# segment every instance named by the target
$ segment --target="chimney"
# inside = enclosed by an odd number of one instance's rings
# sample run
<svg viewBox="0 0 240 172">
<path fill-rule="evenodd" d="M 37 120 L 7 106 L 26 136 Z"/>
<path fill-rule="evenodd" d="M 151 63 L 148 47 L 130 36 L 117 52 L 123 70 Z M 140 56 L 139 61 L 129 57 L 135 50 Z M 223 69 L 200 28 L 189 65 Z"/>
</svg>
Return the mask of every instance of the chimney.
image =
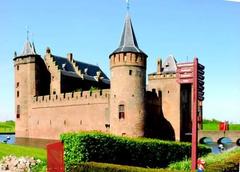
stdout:
<svg viewBox="0 0 240 172">
<path fill-rule="evenodd" d="M 73 61 L 73 57 L 72 53 L 68 53 L 67 55 L 67 59 L 71 62 Z"/>
<path fill-rule="evenodd" d="M 160 57 L 157 61 L 157 73 L 160 74 L 162 70 L 162 59 Z"/>
</svg>

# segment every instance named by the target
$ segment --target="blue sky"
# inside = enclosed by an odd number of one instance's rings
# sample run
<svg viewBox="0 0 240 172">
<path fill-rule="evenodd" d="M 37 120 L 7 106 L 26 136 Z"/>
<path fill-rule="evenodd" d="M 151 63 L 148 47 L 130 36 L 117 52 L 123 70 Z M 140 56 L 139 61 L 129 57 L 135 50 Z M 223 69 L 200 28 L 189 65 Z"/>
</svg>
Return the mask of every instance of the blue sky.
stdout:
<svg viewBox="0 0 240 172">
<path fill-rule="evenodd" d="M 130 12 L 132 20 L 139 46 L 148 56 L 147 74 L 156 71 L 156 61 L 158 57 L 166 59 L 169 54 L 173 54 L 176 58 L 178 62 L 191 61 L 195 55 L 199 58 L 200 63 L 204 64 L 206 68 L 204 112 L 204 118 L 212 119 L 227 120 L 240 123 L 240 21 L 240 3 L 230 2 L 221 0 L 131 0 Z M 82 1 L 70 0 L 66 1 L 62 0 L 44 0 L 38 1 L 26 0 L 22 1 L 6 0 L 1 0 L 0 5 L 0 49 L 1 63 L 0 72 L 2 76 L 0 82 L 0 120 L 14 119 L 14 88 L 13 57 L 14 51 L 21 54 L 26 37 L 26 25 L 32 34 L 30 34 L 30 39 L 34 41 L 38 54 L 44 56 L 46 47 L 49 46 L 53 54 L 65 57 L 67 53 L 72 52 L 75 59 L 90 63 L 97 64 L 109 75 L 109 66 L 108 55 L 117 48 L 123 28 L 123 24 L 126 13 L 126 4 L 124 0 L 90 0 Z"/>
</svg>

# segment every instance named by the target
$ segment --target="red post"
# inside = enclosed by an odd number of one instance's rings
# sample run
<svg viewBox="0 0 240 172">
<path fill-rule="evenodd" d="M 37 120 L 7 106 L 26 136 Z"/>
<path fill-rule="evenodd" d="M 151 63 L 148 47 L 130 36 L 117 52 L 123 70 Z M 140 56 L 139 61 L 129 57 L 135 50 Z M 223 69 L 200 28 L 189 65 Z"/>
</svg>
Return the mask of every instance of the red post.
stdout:
<svg viewBox="0 0 240 172">
<path fill-rule="evenodd" d="M 197 167 L 197 144 L 198 138 L 197 119 L 197 115 L 198 97 L 198 59 L 196 58 L 194 58 L 194 75 L 193 88 L 193 92 L 192 115 L 192 149 L 191 151 L 192 165 L 191 167 L 192 171 L 195 171 Z"/>
<path fill-rule="evenodd" d="M 64 163 L 64 145 L 61 141 L 55 143 L 49 144 L 47 146 L 47 172 L 64 172 L 65 168 Z"/>
</svg>

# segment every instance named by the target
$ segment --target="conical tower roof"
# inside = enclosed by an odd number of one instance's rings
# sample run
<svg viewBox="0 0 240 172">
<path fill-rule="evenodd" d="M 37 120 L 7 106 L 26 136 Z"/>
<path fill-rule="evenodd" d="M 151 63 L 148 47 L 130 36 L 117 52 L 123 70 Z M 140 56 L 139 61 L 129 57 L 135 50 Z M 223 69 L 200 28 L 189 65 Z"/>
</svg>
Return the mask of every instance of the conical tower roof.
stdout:
<svg viewBox="0 0 240 172">
<path fill-rule="evenodd" d="M 32 55 L 36 55 L 36 53 L 35 49 L 34 44 L 30 44 L 32 43 L 28 40 L 27 40 L 24 46 L 23 51 L 21 55 L 22 56 Z"/>
<path fill-rule="evenodd" d="M 138 46 L 137 40 L 135 35 L 131 20 L 130 16 L 128 14 L 125 19 L 124 29 L 123 30 L 119 47 L 115 50 L 112 54 L 124 52 L 128 52 L 141 53 L 145 54 L 147 56 Z"/>
</svg>

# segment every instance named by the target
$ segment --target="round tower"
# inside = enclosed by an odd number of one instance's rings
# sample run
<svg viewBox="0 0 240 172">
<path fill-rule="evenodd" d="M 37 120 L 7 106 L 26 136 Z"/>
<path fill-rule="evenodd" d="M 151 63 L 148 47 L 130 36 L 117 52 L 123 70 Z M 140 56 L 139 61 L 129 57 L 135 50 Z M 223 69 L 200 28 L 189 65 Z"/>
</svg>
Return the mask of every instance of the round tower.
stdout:
<svg viewBox="0 0 240 172">
<path fill-rule="evenodd" d="M 110 114 L 110 127 L 111 133 L 119 135 L 138 136 L 144 136 L 144 122 L 145 108 L 144 101 L 145 97 L 146 79 L 146 69 L 147 55 L 143 51 L 139 49 L 132 25 L 130 16 L 128 14 L 125 19 L 125 23 L 119 47 L 109 56 L 110 60 L 111 82 Z"/>
<path fill-rule="evenodd" d="M 32 97 L 36 95 L 37 94 L 36 83 L 37 85 L 36 76 L 36 62 L 38 58 L 42 58 L 40 56 L 36 54 L 34 46 L 34 44 L 31 44 L 27 39 L 27 41 L 24 46 L 23 53 L 19 56 L 15 53 L 14 61 L 15 81 L 15 101 L 16 123 L 16 127 L 15 131 L 16 133 L 16 137 L 28 137 L 28 123 L 29 115 L 28 117 L 29 108 L 31 103 Z"/>
</svg>

